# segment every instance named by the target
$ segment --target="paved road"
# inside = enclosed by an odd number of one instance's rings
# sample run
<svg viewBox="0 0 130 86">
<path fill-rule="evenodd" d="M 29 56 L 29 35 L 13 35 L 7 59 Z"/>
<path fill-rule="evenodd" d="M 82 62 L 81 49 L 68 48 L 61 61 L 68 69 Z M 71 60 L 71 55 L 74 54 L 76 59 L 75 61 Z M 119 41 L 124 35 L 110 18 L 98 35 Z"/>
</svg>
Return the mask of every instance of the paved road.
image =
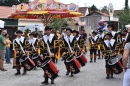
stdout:
<svg viewBox="0 0 130 86">
<path fill-rule="evenodd" d="M 81 72 L 73 77 L 67 76 L 65 75 L 66 73 L 65 67 L 63 61 L 59 61 L 57 65 L 60 71 L 59 76 L 55 81 L 55 85 L 50 85 L 50 84 L 47 86 L 122 86 L 123 74 L 123 73 L 119 75 L 114 75 L 114 77 L 115 78 L 111 79 L 108 80 L 104 78 L 106 77 L 105 70 L 105 65 L 104 67 L 105 61 L 101 59 L 99 61 L 98 59 L 96 63 L 87 63 L 87 65 L 85 67 L 81 68 Z M 23 75 L 18 76 L 14 76 L 14 73 L 17 71 L 14 69 L 12 69 L 12 65 L 10 64 L 5 64 L 5 68 L 9 70 L 6 72 L 4 72 L 0 71 L 0 86 L 45 86 L 40 83 L 43 81 L 43 72 L 41 68 L 39 68 L 36 70 L 29 71 L 27 75 L 23 76 Z M 87 55 L 87 57 L 89 61 L 89 56 L 87 53 L 86 57 Z"/>
</svg>

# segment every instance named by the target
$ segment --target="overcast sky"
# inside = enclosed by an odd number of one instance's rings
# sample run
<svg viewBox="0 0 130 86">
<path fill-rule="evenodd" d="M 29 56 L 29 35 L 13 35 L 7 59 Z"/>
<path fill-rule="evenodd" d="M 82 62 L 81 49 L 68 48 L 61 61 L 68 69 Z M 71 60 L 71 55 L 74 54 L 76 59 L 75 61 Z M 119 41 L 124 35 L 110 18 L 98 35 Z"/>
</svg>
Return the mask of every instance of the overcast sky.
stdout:
<svg viewBox="0 0 130 86">
<path fill-rule="evenodd" d="M 125 0 L 59 0 L 60 1 L 64 3 L 72 3 L 70 2 L 77 4 L 78 2 L 79 1 L 79 6 L 81 7 L 85 6 L 85 2 L 87 6 L 90 6 L 94 4 L 98 7 L 96 8 L 102 9 L 100 8 L 106 5 L 108 6 L 109 3 L 112 3 L 114 7 L 115 10 L 120 9 L 122 9 L 124 6 Z M 129 1 L 129 6 L 130 4 L 130 0 Z"/>
</svg>

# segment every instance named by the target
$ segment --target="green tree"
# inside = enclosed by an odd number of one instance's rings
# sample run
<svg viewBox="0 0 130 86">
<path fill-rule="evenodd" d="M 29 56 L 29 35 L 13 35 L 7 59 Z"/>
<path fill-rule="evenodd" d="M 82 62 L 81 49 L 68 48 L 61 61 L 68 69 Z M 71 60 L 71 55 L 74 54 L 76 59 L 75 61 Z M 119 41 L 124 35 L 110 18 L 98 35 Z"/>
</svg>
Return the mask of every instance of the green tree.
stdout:
<svg viewBox="0 0 130 86">
<path fill-rule="evenodd" d="M 61 29 L 64 24 L 66 23 L 66 19 L 62 18 L 58 18 L 60 19 L 53 19 L 50 24 L 50 27 L 54 28 L 53 29 L 57 30 Z"/>
<path fill-rule="evenodd" d="M 128 0 L 125 0 L 125 10 L 129 10 Z"/>
<path fill-rule="evenodd" d="M 30 0 L 0 0 L 0 6 L 9 6 L 16 5 L 22 3 L 29 3 Z"/>
<path fill-rule="evenodd" d="M 108 8 L 109 7 L 105 6 L 101 9 L 101 12 L 108 12 Z"/>
<path fill-rule="evenodd" d="M 88 8 L 90 12 L 94 11 L 98 11 L 98 8 L 93 4 L 92 6 Z"/>
</svg>

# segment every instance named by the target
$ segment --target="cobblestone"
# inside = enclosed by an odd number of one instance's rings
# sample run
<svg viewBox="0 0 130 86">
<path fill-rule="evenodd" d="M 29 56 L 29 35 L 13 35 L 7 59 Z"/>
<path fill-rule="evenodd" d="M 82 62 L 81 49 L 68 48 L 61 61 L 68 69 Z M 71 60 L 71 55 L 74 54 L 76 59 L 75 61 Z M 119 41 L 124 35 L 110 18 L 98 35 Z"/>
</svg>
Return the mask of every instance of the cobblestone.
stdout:
<svg viewBox="0 0 130 86">
<path fill-rule="evenodd" d="M 59 75 L 59 76 L 55 81 L 55 85 L 50 85 L 50 84 L 47 86 L 122 86 L 123 77 L 123 73 L 118 75 L 114 75 L 114 77 L 115 78 L 111 79 L 108 80 L 104 78 L 106 77 L 105 70 L 105 61 L 102 59 L 96 61 L 98 62 L 94 63 L 89 63 L 89 56 L 87 53 L 88 62 L 85 67 L 83 67 L 81 68 L 81 72 L 78 74 L 74 75 L 74 77 L 66 76 L 66 72 L 65 68 L 64 63 L 63 61 L 59 60 L 57 64 L 56 64 L 59 70 L 60 70 Z M 10 64 L 4 64 L 6 69 L 9 69 L 7 70 L 9 71 L 5 72 L 0 71 L 0 86 L 45 86 L 40 83 L 44 80 L 43 77 L 43 70 L 40 68 L 39 68 L 36 70 L 28 71 L 27 75 L 14 76 L 14 73 L 17 71 L 14 69 L 12 69 L 12 65 Z M 21 71 L 22 73 L 22 70 Z"/>
</svg>

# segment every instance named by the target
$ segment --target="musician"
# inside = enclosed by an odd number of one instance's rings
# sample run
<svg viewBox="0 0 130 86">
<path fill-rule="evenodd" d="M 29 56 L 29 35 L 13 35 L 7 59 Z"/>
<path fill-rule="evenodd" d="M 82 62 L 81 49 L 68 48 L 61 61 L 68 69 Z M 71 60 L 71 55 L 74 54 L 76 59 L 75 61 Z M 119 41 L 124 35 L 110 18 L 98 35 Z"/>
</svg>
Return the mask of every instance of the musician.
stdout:
<svg viewBox="0 0 130 86">
<path fill-rule="evenodd" d="M 108 64 L 108 60 L 112 57 L 116 57 L 117 53 L 116 48 L 116 40 L 111 38 L 113 37 L 111 33 L 107 33 L 106 36 L 106 40 L 104 42 L 104 46 L 103 44 L 104 49 L 104 53 L 106 64 L 106 72 L 107 76 L 106 79 L 109 79 L 111 74 L 111 78 L 113 78 L 113 73 L 110 69 L 110 66 Z"/>
<path fill-rule="evenodd" d="M 26 44 L 27 40 L 23 37 L 22 36 L 23 32 L 19 30 L 17 31 L 16 32 L 17 38 L 13 40 L 14 56 L 15 54 L 16 60 L 16 67 L 17 73 L 16 71 L 15 75 L 20 75 L 21 74 L 20 70 L 21 68 L 20 61 L 19 60 L 21 56 L 23 53 L 22 49 L 20 48 L 20 44 L 22 46 L 25 51 L 26 49 Z M 24 67 L 23 75 L 27 74 L 27 72 L 25 68 Z"/>
<path fill-rule="evenodd" d="M 78 31 L 74 30 L 73 31 L 73 35 L 77 40 L 77 42 L 80 48 L 80 51 L 83 53 L 87 52 L 86 47 L 84 43 L 84 39 L 80 36 Z M 78 49 L 77 48 L 77 50 L 78 50 Z M 77 51 L 77 53 L 78 53 L 78 52 Z"/>
<path fill-rule="evenodd" d="M 49 57 L 51 57 L 52 61 L 55 63 L 56 56 L 55 58 L 55 56 L 58 52 L 58 48 L 60 47 L 56 46 L 57 37 L 55 35 L 51 34 L 51 29 L 53 29 L 48 26 L 46 26 L 45 29 L 46 36 L 45 34 L 41 40 L 40 51 L 41 55 L 43 55 L 43 61 L 46 56 Z M 45 82 L 44 80 L 42 83 L 43 84 L 48 84 L 48 77 L 46 73 L 44 73 Z M 51 84 L 54 84 L 54 79 L 51 79 Z"/>
<path fill-rule="evenodd" d="M 94 62 L 97 62 L 96 61 L 97 52 L 98 44 L 97 46 L 98 40 L 99 39 L 96 35 L 98 34 L 94 31 L 93 30 L 92 35 L 90 38 L 89 36 L 88 47 L 90 51 L 90 63 L 92 63 L 93 61 L 93 54 L 94 56 Z"/>
<path fill-rule="evenodd" d="M 115 31 L 112 30 L 114 30 L 113 25 L 108 25 L 107 28 L 109 33 L 111 33 L 113 37 L 113 39 L 116 39 L 117 35 Z"/>
<path fill-rule="evenodd" d="M 33 38 L 36 37 L 37 34 L 36 34 L 33 32 L 29 34 L 29 38 L 30 37 L 28 41 L 28 46 L 29 56 L 32 57 L 34 55 L 32 54 L 38 53 L 40 56 L 40 52 L 39 41 L 37 38 Z M 35 71 L 36 69 L 36 65 L 34 69 Z"/>
<path fill-rule="evenodd" d="M 69 75 L 70 71 L 71 73 L 71 77 L 73 77 L 73 73 L 70 68 L 69 65 L 67 65 L 65 61 L 68 57 L 69 59 L 69 56 L 75 54 L 77 48 L 76 45 L 77 41 L 75 37 L 71 35 L 72 31 L 70 28 L 67 28 L 66 31 L 66 35 L 67 36 L 63 37 L 63 41 L 62 54 L 63 59 L 64 57 L 64 61 L 66 68 L 67 72 L 66 75 Z M 70 48 L 69 46 L 70 44 Z"/>
<path fill-rule="evenodd" d="M 98 39 L 99 37 L 98 44 L 98 54 L 99 58 L 97 59 L 100 59 L 100 54 L 102 50 L 103 52 L 103 46 L 102 46 L 105 39 L 105 35 L 102 30 L 99 30 L 98 33 Z M 103 60 L 103 55 L 102 58 Z"/>
</svg>

